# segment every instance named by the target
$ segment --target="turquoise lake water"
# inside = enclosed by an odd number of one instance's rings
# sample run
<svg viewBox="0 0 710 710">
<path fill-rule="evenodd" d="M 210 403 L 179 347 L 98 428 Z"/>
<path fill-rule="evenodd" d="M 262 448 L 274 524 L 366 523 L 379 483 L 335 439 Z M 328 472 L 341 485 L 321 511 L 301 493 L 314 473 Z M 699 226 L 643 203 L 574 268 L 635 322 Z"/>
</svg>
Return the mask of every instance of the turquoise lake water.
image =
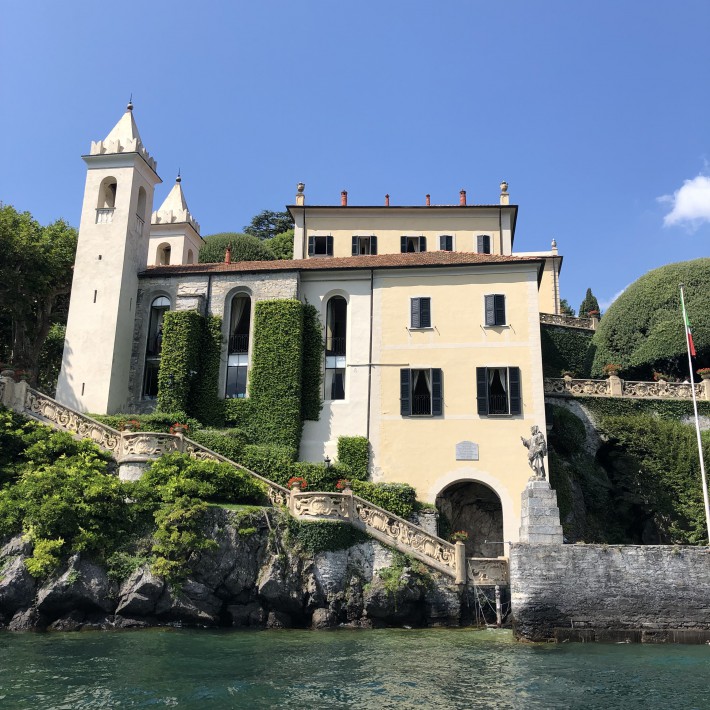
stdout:
<svg viewBox="0 0 710 710">
<path fill-rule="evenodd" d="M 710 709 L 710 646 L 661 646 L 584 644 L 536 645 L 516 643 L 508 630 L 451 629 L 308 632 L 302 631 L 227 632 L 158 629 L 137 631 L 0 634 L 0 708 L 44 710 L 91 708 L 415 708 L 617 708 Z"/>
</svg>

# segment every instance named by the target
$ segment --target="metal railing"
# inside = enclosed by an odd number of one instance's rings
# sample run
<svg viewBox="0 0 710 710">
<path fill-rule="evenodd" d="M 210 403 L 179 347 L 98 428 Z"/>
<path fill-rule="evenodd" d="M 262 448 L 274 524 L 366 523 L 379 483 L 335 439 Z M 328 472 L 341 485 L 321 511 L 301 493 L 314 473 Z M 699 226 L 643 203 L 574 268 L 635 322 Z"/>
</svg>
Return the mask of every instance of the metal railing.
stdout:
<svg viewBox="0 0 710 710">
<path fill-rule="evenodd" d="M 229 354 L 237 354 L 248 353 L 249 343 L 249 333 L 244 334 L 234 334 L 229 337 Z"/>
<path fill-rule="evenodd" d="M 412 395 L 411 410 L 412 415 L 431 415 L 432 411 L 431 400 L 431 395 Z"/>
<path fill-rule="evenodd" d="M 113 220 L 114 208 L 98 208 L 96 211 L 96 224 L 102 224 L 111 223 Z"/>
<path fill-rule="evenodd" d="M 346 337 L 326 337 L 326 356 L 344 356 L 346 353 Z"/>
</svg>

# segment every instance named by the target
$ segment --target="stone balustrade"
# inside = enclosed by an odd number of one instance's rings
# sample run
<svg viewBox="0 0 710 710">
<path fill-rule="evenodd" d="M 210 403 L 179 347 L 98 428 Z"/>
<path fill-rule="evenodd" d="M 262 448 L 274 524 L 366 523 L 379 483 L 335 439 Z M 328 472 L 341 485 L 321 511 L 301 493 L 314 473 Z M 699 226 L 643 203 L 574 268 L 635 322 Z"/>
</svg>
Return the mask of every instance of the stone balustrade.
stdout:
<svg viewBox="0 0 710 710">
<path fill-rule="evenodd" d="M 576 317 L 567 315 L 559 314 L 540 313 L 540 323 L 543 324 L 591 330 L 596 330 L 599 322 L 599 318 L 589 317 Z"/>
<path fill-rule="evenodd" d="M 506 586 L 508 583 L 508 561 L 504 558 L 477 558 L 469 557 L 467 560 L 467 576 L 469 583 L 473 583 L 477 586 Z"/>
<path fill-rule="evenodd" d="M 688 400 L 692 399 L 691 383 L 664 382 L 666 381 L 651 382 L 627 381 L 615 376 L 611 376 L 607 379 L 575 379 L 570 377 L 558 378 L 544 378 L 544 394 L 550 396 L 572 397 L 579 396 L 608 397 L 619 397 L 639 399 L 669 399 Z M 696 399 L 710 401 L 710 380 L 703 380 L 694 384 Z"/>
</svg>

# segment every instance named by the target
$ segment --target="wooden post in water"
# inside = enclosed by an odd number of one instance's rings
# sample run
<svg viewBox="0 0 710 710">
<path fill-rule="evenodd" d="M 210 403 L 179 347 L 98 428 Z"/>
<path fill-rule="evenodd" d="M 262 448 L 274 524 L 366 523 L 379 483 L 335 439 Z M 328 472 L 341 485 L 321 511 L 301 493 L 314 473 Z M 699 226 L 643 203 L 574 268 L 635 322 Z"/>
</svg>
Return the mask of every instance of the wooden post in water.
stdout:
<svg viewBox="0 0 710 710">
<path fill-rule="evenodd" d="M 500 586 L 495 584 L 495 596 L 496 614 L 496 618 L 497 626 L 499 629 L 502 625 L 502 608 L 501 603 Z"/>
</svg>

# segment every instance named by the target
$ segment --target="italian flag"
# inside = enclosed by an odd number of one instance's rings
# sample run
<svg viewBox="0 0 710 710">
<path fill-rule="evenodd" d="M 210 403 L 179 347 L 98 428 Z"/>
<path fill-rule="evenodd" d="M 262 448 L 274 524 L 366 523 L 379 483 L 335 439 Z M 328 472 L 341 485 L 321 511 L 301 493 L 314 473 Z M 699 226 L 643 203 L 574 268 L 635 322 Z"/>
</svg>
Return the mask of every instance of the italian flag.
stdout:
<svg viewBox="0 0 710 710">
<path fill-rule="evenodd" d="M 689 351 L 692 357 L 696 357 L 696 352 L 694 344 L 692 335 L 691 328 L 685 307 L 684 301 L 682 301 L 683 316 L 684 320 Z"/>
</svg>

